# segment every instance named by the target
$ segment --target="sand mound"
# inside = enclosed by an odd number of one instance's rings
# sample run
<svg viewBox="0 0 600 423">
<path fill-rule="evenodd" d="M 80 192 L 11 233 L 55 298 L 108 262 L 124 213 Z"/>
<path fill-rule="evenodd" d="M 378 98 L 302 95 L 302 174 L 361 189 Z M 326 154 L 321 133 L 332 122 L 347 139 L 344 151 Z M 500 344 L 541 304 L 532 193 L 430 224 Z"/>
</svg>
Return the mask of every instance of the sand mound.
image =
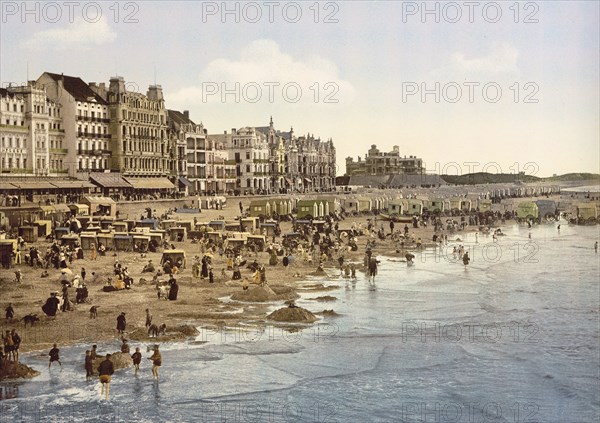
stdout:
<svg viewBox="0 0 600 423">
<path fill-rule="evenodd" d="M 137 327 L 127 334 L 127 338 L 134 341 L 140 341 L 159 340 L 162 342 L 183 340 L 188 337 L 197 336 L 199 333 L 195 326 L 187 324 L 181 324 L 174 327 L 169 327 L 167 324 L 167 329 L 164 335 L 161 334 L 156 337 L 149 337 L 146 327 Z"/>
<path fill-rule="evenodd" d="M 129 367 L 133 365 L 133 362 L 129 354 L 118 352 L 114 352 L 116 353 L 112 353 L 110 359 L 113 364 L 115 370 L 117 370 Z M 98 375 L 98 368 L 101 362 L 105 360 L 105 356 L 101 356 L 93 360 L 93 375 Z"/>
<path fill-rule="evenodd" d="M 235 301 L 254 302 L 264 302 L 285 300 L 294 299 L 299 297 L 292 288 L 282 287 L 276 287 L 277 292 L 269 286 L 265 285 L 251 288 L 246 291 L 239 291 L 233 294 L 230 298 Z"/>
<path fill-rule="evenodd" d="M 328 296 L 321 296 L 314 298 L 310 298 L 310 300 L 313 300 L 323 302 L 327 302 L 336 301 L 337 299 L 337 298 L 332 296 L 326 295 Z"/>
<path fill-rule="evenodd" d="M 39 375 L 39 372 L 23 364 L 18 362 L 8 361 L 4 361 L 0 367 L 0 380 L 26 378 L 32 378 Z"/>
<path fill-rule="evenodd" d="M 324 315 L 322 316 L 334 317 L 341 316 L 340 314 L 331 309 L 329 310 L 325 309 L 321 312 L 316 314 Z"/>
<path fill-rule="evenodd" d="M 318 319 L 314 314 L 307 310 L 303 308 L 299 307 L 286 307 L 275 311 L 268 316 L 269 319 L 274 321 L 281 322 L 290 322 L 311 323 L 317 321 Z"/>
</svg>

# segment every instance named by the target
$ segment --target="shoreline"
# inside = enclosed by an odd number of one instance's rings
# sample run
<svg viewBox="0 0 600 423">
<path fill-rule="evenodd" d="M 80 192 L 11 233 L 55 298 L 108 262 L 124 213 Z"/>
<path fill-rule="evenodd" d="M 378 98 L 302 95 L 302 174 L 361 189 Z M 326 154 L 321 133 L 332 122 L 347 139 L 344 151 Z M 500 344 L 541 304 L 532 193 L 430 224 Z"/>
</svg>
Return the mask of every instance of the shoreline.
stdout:
<svg viewBox="0 0 600 423">
<path fill-rule="evenodd" d="M 88 259 L 76 260 L 70 266 L 76 274 L 83 265 L 89 277 L 93 271 L 108 277 L 116 260 L 129 267 L 134 283 L 131 289 L 114 292 L 102 292 L 103 282 L 93 283 L 86 277 L 91 303 L 74 305 L 74 311 L 60 312 L 53 318 L 45 316 L 40 308 L 49 292 L 60 287 L 58 280 L 59 270 L 49 268 L 50 278 L 40 278 L 41 269 L 34 269 L 27 265 L 20 265 L 23 276 L 23 285 L 14 285 L 13 269 L 0 271 L 0 289 L 3 293 L 2 312 L 10 301 L 15 309 L 15 319 L 21 319 L 25 314 L 34 313 L 40 317 L 40 321 L 24 330 L 21 320 L 9 324 L 2 318 L 0 326 L 3 330 L 16 328 L 22 339 L 20 354 L 43 354 L 56 342 L 60 347 L 113 342 L 117 351 L 121 342 L 116 332 L 116 318 L 120 311 L 127 312 L 127 328 L 124 335 L 132 346 L 156 343 L 187 341 L 189 336 L 172 337 L 172 329 L 179 325 L 190 325 L 206 329 L 245 325 L 251 327 L 262 324 L 285 327 L 285 323 L 267 320 L 267 309 L 278 303 L 285 307 L 284 300 L 272 302 L 243 302 L 230 299 L 233 294 L 242 290 L 241 280 L 231 281 L 231 271 L 226 270 L 226 278 L 221 279 L 221 269 L 226 268 L 225 257 L 214 256 L 215 282 L 213 286 L 203 279 L 193 279 L 190 263 L 176 278 L 180 287 L 177 301 L 158 300 L 153 283 L 140 284 L 140 278 L 151 279 L 150 275 L 141 273 L 141 268 L 149 259 L 158 264 L 161 253 L 150 253 L 143 259 L 133 253 L 120 253 L 116 256 L 99 256 L 97 262 Z M 317 285 L 325 285 L 317 280 L 304 278 L 316 271 L 317 264 L 304 263 L 298 256 L 288 270 L 283 267 L 281 261 L 275 266 L 268 265 L 268 253 L 258 253 L 258 261 L 265 264 L 268 287 L 294 292 L 312 292 L 314 297 L 326 296 L 327 287 L 318 290 Z M 167 338 L 150 338 L 145 335 L 145 308 L 150 308 L 154 324 L 167 324 Z M 365 235 L 357 237 L 358 251 L 344 253 L 346 262 L 360 263 L 357 268 L 360 281 L 363 270 L 362 265 L 366 243 L 369 238 Z M 374 254 L 404 259 L 404 252 L 398 253 L 393 242 L 388 236 L 385 241 L 377 239 Z M 429 226 L 409 229 L 409 233 L 423 240 L 423 251 L 435 245 L 431 241 L 434 230 Z M 204 219 L 222 214 L 231 219 L 237 208 L 231 205 L 223 210 L 207 210 L 202 214 Z M 468 225 L 465 229 L 448 234 L 448 243 L 455 243 L 456 237 L 463 239 L 466 234 L 480 231 L 478 227 Z M 366 221 L 376 216 L 345 217 L 339 226 L 348 227 L 353 223 L 366 225 Z M 197 244 L 176 243 L 187 251 L 189 264 L 194 255 L 200 255 Z M 317 301 L 319 311 L 312 311 L 322 320 L 324 310 L 335 309 L 335 303 Z M 326 278 L 331 278 L 331 273 L 340 273 L 339 267 L 335 261 L 325 264 Z M 98 319 L 89 319 L 89 309 L 92 304 L 98 306 Z M 291 227 L 291 222 L 281 222 L 282 232 L 286 233 Z M 389 234 L 389 223 L 378 220 L 376 227 L 383 223 L 385 230 Z M 243 268 L 241 277 L 250 276 L 250 271 Z M 44 249 L 50 244 L 42 241 L 37 244 Z M 74 289 L 70 287 L 69 297 L 74 299 Z M 509 219 L 502 228 L 515 222 Z M 301 278 L 291 277 L 300 272 Z M 402 225 L 396 224 L 396 232 Z M 313 285 L 307 291 L 305 285 Z"/>
</svg>

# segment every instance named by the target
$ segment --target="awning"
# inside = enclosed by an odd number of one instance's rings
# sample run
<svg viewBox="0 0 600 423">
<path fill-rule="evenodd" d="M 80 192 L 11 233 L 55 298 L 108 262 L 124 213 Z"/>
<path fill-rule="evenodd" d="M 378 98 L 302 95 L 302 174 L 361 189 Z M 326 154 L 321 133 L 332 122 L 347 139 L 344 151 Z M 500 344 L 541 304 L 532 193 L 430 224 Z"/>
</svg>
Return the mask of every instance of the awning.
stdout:
<svg viewBox="0 0 600 423">
<path fill-rule="evenodd" d="M 61 204 L 56 204 L 52 205 L 53 209 L 57 212 L 70 212 L 71 210 L 66 204 L 60 203 Z"/>
<path fill-rule="evenodd" d="M 91 182 L 101 187 L 106 188 L 132 188 L 131 184 L 130 184 L 122 177 L 120 173 L 91 173 L 90 178 Z"/>
<path fill-rule="evenodd" d="M 312 184 L 312 180 L 308 178 L 304 178 L 304 181 L 307 183 Z"/>
<path fill-rule="evenodd" d="M 0 181 L 0 190 L 15 190 L 19 188 L 16 186 L 6 181 Z"/>
<path fill-rule="evenodd" d="M 87 181 L 62 180 L 57 181 L 53 181 L 49 182 L 56 188 L 71 189 L 77 189 L 94 188 L 94 185 Z"/>
<path fill-rule="evenodd" d="M 191 187 L 192 185 L 192 183 L 186 178 L 182 176 L 181 175 L 178 179 L 178 182 L 183 186 Z"/>
<path fill-rule="evenodd" d="M 153 190 L 162 189 L 172 189 L 176 187 L 166 178 L 126 178 L 127 182 L 131 184 L 135 189 L 149 189 Z"/>
<path fill-rule="evenodd" d="M 31 190 L 38 189 L 53 189 L 57 188 L 50 183 L 45 181 L 15 181 L 11 183 L 21 189 Z"/>
<path fill-rule="evenodd" d="M 294 185 L 294 183 L 292 179 L 285 177 L 287 178 L 284 178 L 286 182 L 290 185 Z"/>
</svg>

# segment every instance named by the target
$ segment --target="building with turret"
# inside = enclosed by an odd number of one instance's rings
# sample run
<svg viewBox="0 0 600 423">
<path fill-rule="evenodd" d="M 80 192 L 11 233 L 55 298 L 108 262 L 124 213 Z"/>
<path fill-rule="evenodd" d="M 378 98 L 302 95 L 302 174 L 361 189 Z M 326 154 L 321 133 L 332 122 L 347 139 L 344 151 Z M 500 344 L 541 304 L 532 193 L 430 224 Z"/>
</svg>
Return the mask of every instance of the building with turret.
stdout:
<svg viewBox="0 0 600 423">
<path fill-rule="evenodd" d="M 367 175 L 382 175 L 405 174 L 420 174 L 424 171 L 422 159 L 412 156 L 401 156 L 399 146 L 393 146 L 393 150 L 389 152 L 381 152 L 375 144 L 372 144 L 363 162 L 359 156 L 356 163 L 351 156 L 346 158 L 346 176 Z"/>
</svg>

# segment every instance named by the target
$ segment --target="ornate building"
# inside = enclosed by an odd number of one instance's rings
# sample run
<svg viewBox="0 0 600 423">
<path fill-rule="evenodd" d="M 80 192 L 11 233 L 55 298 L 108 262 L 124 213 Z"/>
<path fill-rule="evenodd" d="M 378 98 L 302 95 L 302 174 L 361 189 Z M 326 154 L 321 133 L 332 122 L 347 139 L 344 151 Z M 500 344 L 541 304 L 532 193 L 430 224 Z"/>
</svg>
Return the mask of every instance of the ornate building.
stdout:
<svg viewBox="0 0 600 423">
<path fill-rule="evenodd" d="M 71 176 L 83 178 L 90 172 L 103 171 L 109 169 L 111 156 L 108 110 L 106 101 L 94 91 L 91 87 L 78 77 L 73 77 L 46 72 L 38 78 L 37 83 L 45 87 L 46 92 L 49 98 L 56 103 L 60 104 L 63 124 L 65 141 L 63 147 L 55 147 L 55 151 L 62 150 L 60 154 L 64 155 L 62 168 Z M 61 160 L 56 156 L 54 160 Z"/>
<path fill-rule="evenodd" d="M 112 77 L 110 83 L 108 91 L 100 91 L 101 95 L 107 100 L 110 116 L 110 131 L 113 135 L 112 144 L 113 155 L 111 169 L 120 171 L 124 176 L 136 177 L 141 176 L 165 177 L 176 173 L 176 167 L 175 163 L 177 155 L 176 146 L 169 137 L 167 124 L 168 114 L 165 104 L 161 85 L 150 85 L 146 95 L 137 92 L 127 91 L 123 77 Z"/>
<path fill-rule="evenodd" d="M 203 192 L 207 190 L 206 179 L 207 149 L 207 132 L 202 123 L 197 124 L 192 121 L 189 116 L 189 111 L 185 110 L 183 113 L 173 110 L 168 110 L 168 120 L 170 135 L 175 138 L 175 143 L 177 147 L 177 159 L 175 163 L 179 186 L 180 190 L 185 187 L 188 194 L 194 194 Z"/>
<path fill-rule="evenodd" d="M 408 156 L 401 157 L 400 153 L 399 146 L 394 146 L 392 152 L 380 152 L 377 148 L 374 143 L 365 158 L 363 162 L 359 156 L 357 162 L 354 162 L 353 158 L 349 157 L 346 158 L 346 176 L 363 175 L 381 175 L 404 174 L 419 174 L 424 171 L 421 159 L 414 156 Z"/>
<path fill-rule="evenodd" d="M 25 175 L 56 176 L 63 171 L 67 150 L 65 146 L 65 132 L 63 128 L 60 105 L 49 99 L 43 86 L 31 81 L 27 86 L 9 87 L 5 89 L 0 89 L 0 174 L 5 175 Z"/>
<path fill-rule="evenodd" d="M 326 191 L 334 189 L 336 173 L 336 151 L 331 139 L 324 142 L 310 134 L 304 136 L 296 137 L 292 127 L 289 132 L 275 130 L 272 118 L 268 127 L 258 127 L 257 131 L 265 134 L 269 143 L 271 166 L 271 188 L 275 191 L 286 189 L 294 191 L 304 191 L 311 190 Z"/>
</svg>

